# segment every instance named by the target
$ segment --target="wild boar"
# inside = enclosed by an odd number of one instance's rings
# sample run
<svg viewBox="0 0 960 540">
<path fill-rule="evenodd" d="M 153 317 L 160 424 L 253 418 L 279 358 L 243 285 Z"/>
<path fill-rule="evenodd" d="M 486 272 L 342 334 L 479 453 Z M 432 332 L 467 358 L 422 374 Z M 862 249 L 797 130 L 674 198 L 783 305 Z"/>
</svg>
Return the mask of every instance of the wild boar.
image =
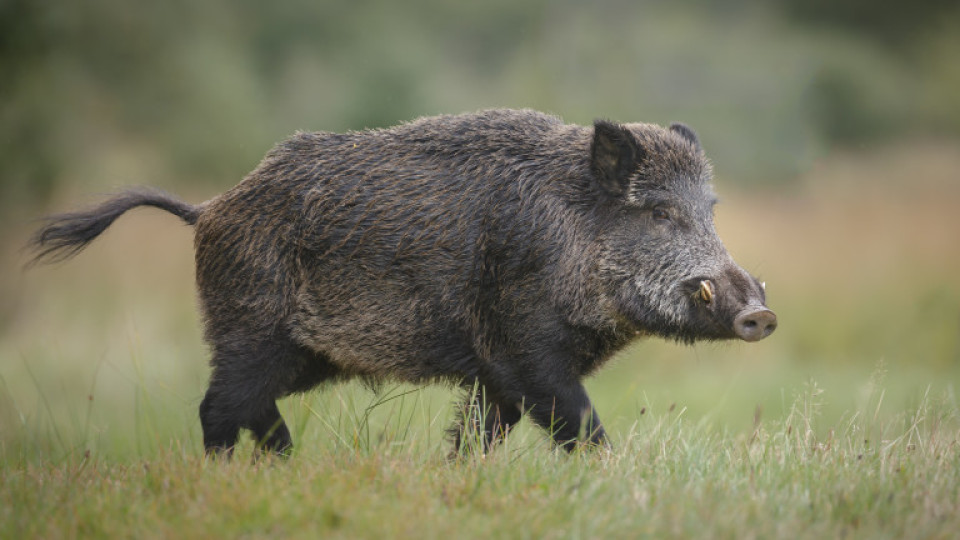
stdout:
<svg viewBox="0 0 960 540">
<path fill-rule="evenodd" d="M 276 406 L 277 398 L 331 381 L 360 377 L 370 380 L 443 381 L 481 390 L 464 399 L 464 411 L 484 408 L 481 440 L 492 446 L 526 413 L 565 448 L 604 442 L 605 433 L 581 381 L 637 336 L 653 335 L 684 342 L 733 338 L 757 342 L 777 328 L 776 315 L 766 307 L 764 286 L 734 262 L 714 230 L 711 168 L 694 131 L 683 125 L 620 124 L 599 120 L 589 127 L 565 124 L 559 118 L 527 110 L 492 110 L 471 114 L 423 118 L 393 128 L 346 133 L 299 133 L 277 145 L 241 184 L 195 207 L 157 190 L 131 189 L 89 210 L 53 216 L 31 239 L 39 261 L 61 260 L 76 254 L 128 209 L 146 204 L 169 211 L 195 227 L 196 276 L 207 341 L 212 351 L 210 384 L 199 410 L 206 448 L 212 454 L 232 450 L 241 428 L 251 430 L 260 447 L 283 454 L 291 447 L 291 436 Z M 455 424 L 455 449 L 461 446 L 469 421 Z"/>
</svg>

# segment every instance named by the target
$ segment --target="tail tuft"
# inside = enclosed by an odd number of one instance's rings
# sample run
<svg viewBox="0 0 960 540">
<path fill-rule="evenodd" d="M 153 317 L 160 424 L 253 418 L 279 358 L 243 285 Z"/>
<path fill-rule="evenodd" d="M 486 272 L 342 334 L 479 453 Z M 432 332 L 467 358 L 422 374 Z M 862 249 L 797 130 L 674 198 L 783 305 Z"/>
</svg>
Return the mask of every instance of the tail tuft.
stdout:
<svg viewBox="0 0 960 540">
<path fill-rule="evenodd" d="M 28 242 L 26 248 L 34 252 L 34 256 L 26 265 L 61 262 L 74 256 L 81 251 L 126 211 L 138 206 L 151 206 L 165 210 L 174 214 L 190 225 L 194 225 L 200 213 L 200 207 L 186 203 L 163 191 L 151 188 L 134 188 L 123 192 L 93 208 L 79 211 L 54 215 L 44 218 L 46 224 L 37 231 Z"/>
</svg>

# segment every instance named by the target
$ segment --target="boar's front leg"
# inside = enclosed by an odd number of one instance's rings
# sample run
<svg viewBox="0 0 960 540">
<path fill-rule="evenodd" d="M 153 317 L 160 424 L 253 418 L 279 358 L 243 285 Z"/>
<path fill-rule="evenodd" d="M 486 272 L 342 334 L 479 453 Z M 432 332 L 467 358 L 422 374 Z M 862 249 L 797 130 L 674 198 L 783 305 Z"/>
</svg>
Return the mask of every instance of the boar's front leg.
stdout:
<svg viewBox="0 0 960 540">
<path fill-rule="evenodd" d="M 580 444 L 587 444 L 591 446 L 603 446 L 607 444 L 606 435 L 598 416 L 590 401 L 585 389 L 579 381 L 569 381 L 561 383 L 554 381 L 533 381 L 523 396 L 524 409 L 536 423 L 548 431 L 558 445 L 568 451 L 572 451 Z"/>
<path fill-rule="evenodd" d="M 490 386 L 486 386 L 477 381 L 476 384 L 463 384 L 467 394 L 460 406 L 457 419 L 450 431 L 454 438 L 454 448 L 451 458 L 455 458 L 471 451 L 478 447 L 484 452 L 490 450 L 506 436 L 514 425 L 521 419 L 522 413 L 519 401 L 508 402 Z"/>
</svg>

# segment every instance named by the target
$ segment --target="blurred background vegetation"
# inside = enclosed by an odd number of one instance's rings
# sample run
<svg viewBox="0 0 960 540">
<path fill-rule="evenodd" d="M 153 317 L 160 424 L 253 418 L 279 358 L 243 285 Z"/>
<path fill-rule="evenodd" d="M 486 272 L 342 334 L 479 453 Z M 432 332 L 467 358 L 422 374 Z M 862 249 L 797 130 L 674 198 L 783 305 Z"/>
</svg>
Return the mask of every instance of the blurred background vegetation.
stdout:
<svg viewBox="0 0 960 540">
<path fill-rule="evenodd" d="M 751 426 L 757 405 L 776 410 L 806 377 L 816 376 L 834 391 L 837 411 L 858 400 L 857 384 L 875 384 L 871 374 L 890 372 L 891 393 L 907 400 L 929 386 L 949 396 L 960 372 L 960 40 L 960 6 L 948 0 L 905 2 L 855 0 L 601 1 L 306 1 L 0 0 L 0 227 L 0 295 L 0 429 L 27 426 L 31 418 L 83 417 L 81 404 L 96 394 L 101 428 L 133 422 L 128 412 L 144 393 L 177 398 L 153 403 L 196 436 L 195 410 L 207 375 L 193 301 L 190 232 L 168 216 L 144 212 L 128 217 L 68 267 L 21 271 L 24 255 L 18 250 L 39 215 L 95 200 L 96 195 L 130 184 L 158 185 L 196 202 L 228 189 L 253 168 L 272 144 L 298 130 L 340 131 L 392 125 L 418 116 L 499 107 L 531 107 L 583 124 L 601 116 L 621 121 L 686 122 L 697 130 L 716 168 L 718 191 L 725 197 L 717 216 L 721 234 L 740 263 L 764 277 L 782 326 L 773 338 L 755 346 L 728 344 L 684 348 L 656 342 L 639 343 L 591 382 L 602 412 L 621 406 L 625 423 L 637 419 L 635 403 L 680 401 L 697 415 L 715 414 L 737 427 Z"/>
<path fill-rule="evenodd" d="M 297 130 L 341 130 L 386 126 L 418 116 L 502 106 L 534 107 L 582 124 L 601 116 L 626 121 L 686 121 L 699 130 L 723 176 L 733 182 L 775 183 L 789 180 L 830 149 L 923 134 L 956 136 L 960 131 L 960 7 L 948 0 L 916 2 L 761 0 L 695 1 L 523 1 L 456 2 L 447 0 L 329 2 L 312 0 L 171 2 L 101 0 L 71 1 L 3 0 L 0 4 L 0 167 L 2 204 L 7 208 L 42 205 L 63 182 L 82 184 L 83 191 L 134 182 L 212 186 L 216 192 L 240 179 L 273 143 Z"/>
</svg>

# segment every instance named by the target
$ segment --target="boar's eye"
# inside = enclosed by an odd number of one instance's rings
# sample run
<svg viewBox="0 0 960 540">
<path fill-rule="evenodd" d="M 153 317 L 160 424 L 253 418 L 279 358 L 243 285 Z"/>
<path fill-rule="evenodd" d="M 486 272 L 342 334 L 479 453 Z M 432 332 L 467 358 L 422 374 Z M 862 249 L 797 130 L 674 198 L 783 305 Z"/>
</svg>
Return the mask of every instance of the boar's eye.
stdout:
<svg viewBox="0 0 960 540">
<path fill-rule="evenodd" d="M 666 209 L 659 207 L 652 209 L 652 216 L 654 220 L 661 221 L 670 221 L 671 219 L 670 213 Z"/>
</svg>

